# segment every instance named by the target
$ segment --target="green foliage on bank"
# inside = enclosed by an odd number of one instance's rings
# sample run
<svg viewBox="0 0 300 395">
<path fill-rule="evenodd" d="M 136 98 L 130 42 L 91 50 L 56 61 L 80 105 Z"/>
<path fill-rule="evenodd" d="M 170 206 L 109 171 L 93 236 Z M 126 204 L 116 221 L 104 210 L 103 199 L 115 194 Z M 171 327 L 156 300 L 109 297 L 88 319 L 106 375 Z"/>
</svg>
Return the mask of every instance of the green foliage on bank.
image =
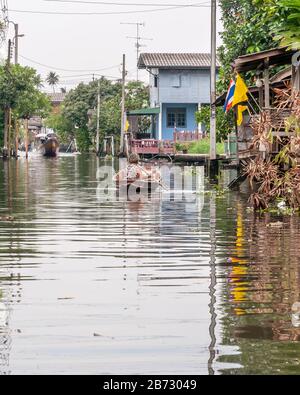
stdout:
<svg viewBox="0 0 300 395">
<path fill-rule="evenodd" d="M 12 112 L 12 121 L 13 125 L 20 120 L 28 119 L 35 116 L 47 117 L 51 110 L 51 104 L 46 94 L 41 92 L 41 79 L 34 68 L 27 67 L 23 67 L 19 65 L 13 65 L 9 66 L 0 66 L 0 137 L 1 147 L 3 146 L 4 124 L 4 117 L 5 109 L 10 108 Z"/>
<path fill-rule="evenodd" d="M 23 67 L 19 65 L 14 65 L 9 67 L 5 66 L 0 66 L 0 105 L 1 109 L 8 107 L 12 109 L 14 116 L 19 119 L 28 119 L 34 115 L 44 117 L 49 114 L 51 107 L 50 102 L 46 94 L 42 93 L 40 89 L 42 85 L 40 76 L 37 73 L 35 69 L 28 67 Z"/>
<path fill-rule="evenodd" d="M 210 152 L 210 140 L 209 138 L 205 138 L 203 139 L 195 142 L 187 143 L 181 143 L 183 144 L 177 143 L 176 146 L 176 151 L 178 152 L 182 152 L 190 154 L 209 154 Z M 217 155 L 221 155 L 225 153 L 225 149 L 224 144 L 223 142 L 219 142 L 218 144 L 217 142 Z"/>
<path fill-rule="evenodd" d="M 204 139 L 197 142 L 192 143 L 189 148 L 188 151 L 190 154 L 209 154 L 210 152 L 210 141 L 209 137 Z M 223 142 L 219 142 L 218 144 L 217 142 L 217 154 L 220 155 L 225 153 L 224 143 Z"/>
<path fill-rule="evenodd" d="M 279 32 L 279 35 L 275 38 L 281 40 L 281 44 L 288 47 L 296 50 L 300 49 L 300 0 L 281 0 L 280 3 L 281 6 L 286 7 L 287 11 L 287 17 L 282 27 Z"/>
<path fill-rule="evenodd" d="M 226 139 L 229 134 L 234 131 L 235 126 L 234 123 L 234 114 L 232 110 L 229 114 L 225 114 L 222 107 L 217 107 L 217 142 L 221 142 Z M 210 130 L 210 105 L 204 105 L 199 112 L 196 113 L 196 122 L 204 127 L 208 134 Z"/>
<path fill-rule="evenodd" d="M 51 115 L 46 121 L 47 125 L 55 130 L 63 141 L 66 142 L 75 137 L 79 148 L 82 152 L 86 152 L 95 147 L 96 129 L 96 115 L 98 88 L 98 81 L 94 81 L 87 84 L 82 83 L 68 93 L 62 107 L 61 113 Z M 121 82 L 113 82 L 101 77 L 100 84 L 101 99 L 100 120 L 100 137 L 101 141 L 106 135 L 114 135 L 117 142 L 120 138 L 121 122 L 121 110 L 122 88 Z M 138 109 L 149 106 L 149 90 L 140 82 L 129 82 L 126 86 L 126 108 L 128 111 Z"/>
<path fill-rule="evenodd" d="M 287 17 L 289 13 L 283 2 L 276 0 L 220 0 L 219 3 L 222 14 L 222 19 L 224 30 L 221 35 L 223 44 L 219 49 L 218 54 L 221 64 L 221 68 L 219 76 L 218 87 L 219 92 L 222 93 L 227 90 L 232 73 L 232 64 L 237 57 L 273 48 L 281 45 L 278 35 L 278 31 L 287 26 Z M 245 77 L 249 82 L 253 82 L 251 73 Z"/>
</svg>

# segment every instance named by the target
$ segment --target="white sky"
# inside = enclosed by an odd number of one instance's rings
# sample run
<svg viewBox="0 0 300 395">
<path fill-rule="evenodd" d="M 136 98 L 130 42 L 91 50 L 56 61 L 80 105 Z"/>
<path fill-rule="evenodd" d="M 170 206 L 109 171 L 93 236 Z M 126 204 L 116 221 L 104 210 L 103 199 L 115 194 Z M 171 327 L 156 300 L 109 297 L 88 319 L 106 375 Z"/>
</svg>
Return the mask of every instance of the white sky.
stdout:
<svg viewBox="0 0 300 395">
<path fill-rule="evenodd" d="M 143 42 L 148 46 L 140 50 L 146 52 L 210 52 L 210 8 L 185 8 L 149 13 L 142 12 L 152 7 L 143 6 L 126 6 L 61 3 L 42 0 L 8 0 L 10 20 L 19 24 L 20 34 L 25 34 L 25 38 L 20 38 L 19 51 L 21 55 L 51 67 L 39 66 L 20 57 L 20 64 L 34 66 L 44 78 L 49 71 L 55 71 L 61 76 L 61 86 L 66 86 L 69 90 L 74 83 L 78 84 L 82 80 L 90 80 L 93 76 L 77 76 L 81 74 L 93 73 L 89 71 L 74 72 L 57 70 L 54 68 L 76 70 L 90 70 L 107 68 L 115 65 L 116 67 L 97 73 L 119 78 L 121 71 L 122 54 L 126 53 L 127 61 L 128 79 L 134 79 L 136 74 L 136 64 L 135 41 L 125 37 L 137 35 L 135 26 L 121 25 L 121 22 L 145 22 L 145 27 L 141 29 L 141 36 L 154 40 Z M 14 12 L 10 10 L 18 10 L 74 12 L 103 12 L 140 10 L 138 14 L 81 16 L 71 15 L 43 15 Z M 194 4 L 197 0 L 107 0 L 108 2 L 131 3 L 149 3 Z M 2 58 L 6 51 L 6 45 L 1 48 Z M 11 26 L 8 37 L 13 37 L 13 30 Z M 210 1 L 198 0 L 198 3 L 205 3 L 209 5 Z M 147 76 L 142 72 L 141 77 L 147 81 Z M 222 28 L 219 20 L 218 32 Z"/>
</svg>

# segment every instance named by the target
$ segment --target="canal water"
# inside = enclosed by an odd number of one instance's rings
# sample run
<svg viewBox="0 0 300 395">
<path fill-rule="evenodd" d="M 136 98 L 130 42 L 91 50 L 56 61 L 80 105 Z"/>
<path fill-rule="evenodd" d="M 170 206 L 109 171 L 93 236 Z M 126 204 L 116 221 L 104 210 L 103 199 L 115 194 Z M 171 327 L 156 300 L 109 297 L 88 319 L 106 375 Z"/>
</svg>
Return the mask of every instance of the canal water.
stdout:
<svg viewBox="0 0 300 395">
<path fill-rule="evenodd" d="M 32 158 L 27 162 L 23 160 L 0 163 L 0 330 L 0 374 L 194 374 L 228 375 L 233 374 L 300 374 L 300 330 L 292 319 L 292 305 L 300 300 L 299 251 L 300 221 L 298 216 L 255 215 L 248 207 L 246 194 L 236 192 L 226 193 L 205 183 L 206 193 L 199 194 L 192 202 L 156 198 L 148 202 L 103 202 L 97 195 L 97 160 L 91 156 L 62 156 L 57 159 Z M 229 183 L 231 174 L 224 172 L 220 182 Z"/>
</svg>

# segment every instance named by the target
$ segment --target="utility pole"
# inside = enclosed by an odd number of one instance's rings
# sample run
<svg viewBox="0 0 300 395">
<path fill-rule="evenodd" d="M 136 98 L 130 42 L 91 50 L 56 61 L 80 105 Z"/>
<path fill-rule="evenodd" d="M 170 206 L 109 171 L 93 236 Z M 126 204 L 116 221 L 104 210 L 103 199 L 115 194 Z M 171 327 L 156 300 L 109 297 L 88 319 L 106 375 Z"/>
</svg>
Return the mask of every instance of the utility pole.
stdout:
<svg viewBox="0 0 300 395">
<path fill-rule="evenodd" d="M 20 38 L 19 31 L 19 26 L 18 24 L 14 24 L 15 32 L 15 65 L 19 64 L 18 63 L 19 44 L 19 36 Z"/>
<path fill-rule="evenodd" d="M 98 81 L 98 85 L 97 104 L 97 120 L 96 145 L 96 152 L 97 156 L 99 156 L 100 146 L 100 115 L 101 97 L 101 79 L 99 79 Z"/>
<path fill-rule="evenodd" d="M 135 37 L 127 37 L 127 38 L 136 40 L 136 45 L 135 43 L 136 48 L 137 64 L 137 69 L 136 80 L 139 81 L 139 73 L 138 64 L 140 52 L 140 48 L 144 46 L 140 43 L 142 40 L 145 41 L 151 41 L 154 39 L 148 38 L 144 38 L 140 36 L 140 27 L 144 27 L 145 25 L 145 23 L 135 22 L 137 23 L 122 23 L 120 24 L 127 25 L 132 25 L 136 26 L 137 31 Z"/>
<path fill-rule="evenodd" d="M 9 157 L 10 153 L 10 149 L 8 146 L 8 136 L 10 132 L 10 107 L 8 103 L 5 107 L 4 120 L 4 141 L 3 154 L 3 158 Z M 6 66 L 7 72 L 10 73 L 10 69 L 12 53 L 12 42 L 9 38 L 8 43 L 8 54 Z"/>
<path fill-rule="evenodd" d="M 123 57 L 122 70 L 122 95 L 121 114 L 121 135 L 120 152 L 123 153 L 124 153 L 124 144 L 125 124 L 125 95 L 126 75 L 126 56 L 124 53 Z"/>
<path fill-rule="evenodd" d="M 18 64 L 19 50 L 19 38 L 26 36 L 23 34 L 19 34 L 19 25 L 13 22 L 14 21 L 9 21 L 7 22 L 13 25 L 14 25 L 14 36 L 13 41 L 15 48 L 15 54 L 14 61 L 15 65 Z"/>
<path fill-rule="evenodd" d="M 217 7 L 216 4 L 216 0 L 211 0 L 211 108 L 210 131 L 210 160 L 216 160 L 217 155 L 216 150 L 216 67 L 217 63 L 216 58 L 216 22 L 217 24 L 216 17 L 216 11 Z"/>
</svg>

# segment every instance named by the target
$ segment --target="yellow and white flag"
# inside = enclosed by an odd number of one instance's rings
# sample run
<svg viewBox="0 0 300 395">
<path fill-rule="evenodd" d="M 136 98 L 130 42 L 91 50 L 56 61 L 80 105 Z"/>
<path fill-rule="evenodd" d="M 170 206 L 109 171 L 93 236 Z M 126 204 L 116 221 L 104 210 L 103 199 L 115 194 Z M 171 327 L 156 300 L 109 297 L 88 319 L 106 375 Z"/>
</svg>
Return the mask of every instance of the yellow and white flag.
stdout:
<svg viewBox="0 0 300 395">
<path fill-rule="evenodd" d="M 237 125 L 240 126 L 242 125 L 243 121 L 243 114 L 248 108 L 248 106 L 244 105 L 238 105 L 237 116 Z"/>
<path fill-rule="evenodd" d="M 130 125 L 129 121 L 126 119 L 125 126 L 125 132 L 127 133 L 129 131 Z"/>
<path fill-rule="evenodd" d="M 247 94 L 249 92 L 248 88 L 245 83 L 241 76 L 238 73 L 236 80 L 236 86 L 232 105 L 233 107 L 240 103 L 247 102 L 249 101 Z"/>
</svg>

